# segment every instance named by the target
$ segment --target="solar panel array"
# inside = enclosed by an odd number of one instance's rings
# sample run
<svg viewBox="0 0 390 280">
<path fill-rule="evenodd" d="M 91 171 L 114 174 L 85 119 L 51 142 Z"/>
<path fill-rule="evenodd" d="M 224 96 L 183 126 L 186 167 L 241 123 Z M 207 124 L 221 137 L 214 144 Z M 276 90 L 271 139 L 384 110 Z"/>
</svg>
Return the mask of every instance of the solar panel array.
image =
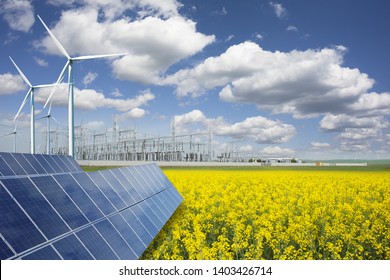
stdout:
<svg viewBox="0 0 390 280">
<path fill-rule="evenodd" d="M 58 156 L 0 153 L 0 259 L 138 259 L 180 204 L 183 199 L 155 163 L 86 173 L 70 156 Z"/>
</svg>

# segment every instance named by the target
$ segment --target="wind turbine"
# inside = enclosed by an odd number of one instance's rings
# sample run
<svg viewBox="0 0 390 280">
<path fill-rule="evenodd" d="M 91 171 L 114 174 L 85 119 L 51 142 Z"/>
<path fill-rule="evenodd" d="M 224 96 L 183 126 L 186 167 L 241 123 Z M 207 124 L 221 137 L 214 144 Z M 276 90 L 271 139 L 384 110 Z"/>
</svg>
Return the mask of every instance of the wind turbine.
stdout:
<svg viewBox="0 0 390 280">
<path fill-rule="evenodd" d="M 51 119 L 53 119 L 56 123 L 60 125 L 56 119 L 51 115 L 52 101 L 53 100 L 51 100 L 48 111 L 48 114 L 39 118 L 38 120 L 41 119 L 47 118 L 47 147 L 46 145 L 47 150 L 47 154 L 50 155 L 51 153 L 50 141 L 51 141 L 50 133 L 51 129 Z"/>
<path fill-rule="evenodd" d="M 68 124 L 69 136 L 68 140 L 69 146 L 69 155 L 73 157 L 74 155 L 74 102 L 73 67 L 73 62 L 98 58 L 106 58 L 108 57 L 123 56 L 127 54 L 118 54 L 96 55 L 90 55 L 74 57 L 71 57 L 51 31 L 44 22 L 38 14 L 39 21 L 41 21 L 45 28 L 56 45 L 63 55 L 67 58 L 67 62 L 63 68 L 57 81 L 57 83 L 62 79 L 65 73 L 66 69 L 68 69 L 68 85 L 69 83 L 68 92 Z M 54 93 L 54 88 L 46 103 L 44 106 L 45 108 L 52 97 Z"/>
<path fill-rule="evenodd" d="M 30 119 L 31 125 L 30 123 L 31 145 L 31 154 L 35 154 L 35 109 L 34 94 L 34 90 L 38 88 L 53 87 L 57 86 L 55 85 L 57 84 L 46 84 L 33 86 L 20 69 L 10 56 L 10 59 L 25 82 L 30 87 L 17 113 L 15 116 L 14 121 L 17 119 L 22 109 L 26 103 L 28 99 L 29 95 L 30 97 L 30 115 L 31 121 Z"/>
<path fill-rule="evenodd" d="M 17 127 L 17 120 L 15 126 L 15 127 L 13 131 L 13 132 L 3 135 L 2 136 L 4 137 L 12 135 L 14 135 L 14 153 L 16 153 L 16 143 Z"/>
</svg>

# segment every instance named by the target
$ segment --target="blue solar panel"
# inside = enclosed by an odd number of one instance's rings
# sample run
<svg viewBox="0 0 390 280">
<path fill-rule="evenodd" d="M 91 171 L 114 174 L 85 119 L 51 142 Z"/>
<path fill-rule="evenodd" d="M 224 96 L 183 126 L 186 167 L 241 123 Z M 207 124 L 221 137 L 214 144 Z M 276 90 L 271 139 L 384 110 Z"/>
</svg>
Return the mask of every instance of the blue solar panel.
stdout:
<svg viewBox="0 0 390 280">
<path fill-rule="evenodd" d="M 11 176 L 15 175 L 15 174 L 6 162 L 1 156 L 0 154 L 0 170 L 1 176 Z"/>
<path fill-rule="evenodd" d="M 5 241 L 1 235 L 0 238 L 0 259 L 6 259 L 14 255 L 15 253 Z"/>
<path fill-rule="evenodd" d="M 78 207 L 84 214 L 90 222 L 91 222 L 103 217 L 103 214 L 92 200 L 84 191 L 80 186 L 70 174 L 61 174 L 59 175 L 53 175 L 53 178 L 60 184 L 62 188 Z"/>
<path fill-rule="evenodd" d="M 139 191 L 136 190 L 132 182 L 132 178 L 128 178 L 128 180 L 123 174 L 119 168 L 115 169 L 109 170 L 115 178 L 117 178 L 120 182 L 123 187 L 130 197 L 128 201 L 132 204 L 131 205 L 140 201 L 145 198 L 140 195 Z"/>
<path fill-rule="evenodd" d="M 111 203 L 106 197 L 88 176 L 86 173 L 74 173 L 72 174 L 75 179 L 82 188 L 91 198 L 104 214 L 107 215 L 112 213 L 116 211 L 114 207 Z"/>
<path fill-rule="evenodd" d="M 57 213 L 42 195 L 35 187 L 29 178 L 13 178 L 11 179 L 3 179 L 2 183 L 31 218 L 38 227 L 48 239 L 51 239 L 69 231 L 68 227 Z"/>
<path fill-rule="evenodd" d="M 44 237 L 29 218 L 22 210 L 2 185 L 0 185 L 0 231 L 2 236 L 7 242 L 6 246 L 2 245 L 2 254 L 7 254 L 0 258 L 5 259 L 10 257 L 13 255 L 7 255 L 10 253 L 8 249 L 13 249 L 16 253 L 20 253 L 46 241 Z M 4 180 L 0 180 L 1 183 Z"/>
<path fill-rule="evenodd" d="M 104 220 L 95 224 L 95 227 L 114 251 L 119 258 L 122 259 L 138 259 L 138 258 L 131 248 L 130 246 L 123 237 L 114 227 L 110 222 L 109 220 Z"/>
<path fill-rule="evenodd" d="M 53 248 L 51 245 L 49 245 L 47 246 L 42 248 L 27 255 L 23 256 L 22 260 L 60 260 L 62 259 L 58 254 Z"/>
<path fill-rule="evenodd" d="M 85 246 L 97 260 L 114 260 L 119 258 L 113 250 L 102 237 L 93 226 L 90 226 L 76 233 Z"/>
<path fill-rule="evenodd" d="M 16 154 L 12 154 L 12 155 L 14 158 L 23 169 L 26 173 L 27 174 L 37 174 L 37 172 L 26 159 L 23 155 L 24 154 L 20 154 L 14 153 Z"/>
<path fill-rule="evenodd" d="M 103 176 L 100 172 L 91 172 L 87 174 L 92 180 L 98 188 L 99 188 L 115 207 L 118 211 L 119 210 L 126 207 L 127 206 L 125 202 L 124 201 Z M 124 191 L 122 187 L 123 190 L 122 195 Z"/>
<path fill-rule="evenodd" d="M 37 174 L 42 174 L 49 173 L 41 165 L 36 158 L 36 156 L 31 154 L 23 154 L 23 155 L 33 168 L 36 170 Z"/>
<path fill-rule="evenodd" d="M 26 175 L 26 173 L 22 167 L 20 165 L 15 159 L 11 153 L 4 153 L 0 152 L 0 155 L 6 163 L 16 175 Z"/>
<path fill-rule="evenodd" d="M 88 250 L 74 234 L 73 234 L 69 236 L 68 236 L 53 243 L 54 248 L 58 251 L 64 260 L 90 260 L 94 259 L 94 258 Z"/>
<path fill-rule="evenodd" d="M 126 221 L 122 216 L 121 214 L 117 214 L 109 218 L 110 221 L 116 229 L 122 236 L 130 246 L 133 252 L 136 254 L 137 258 L 143 253 L 146 248 L 146 246 L 138 236 L 131 226 Z"/>
<path fill-rule="evenodd" d="M 45 159 L 46 158 L 42 155 L 39 154 L 35 155 L 34 156 L 34 157 L 38 162 L 44 169 L 46 172 L 47 173 L 56 173 L 56 172 Z"/>
<path fill-rule="evenodd" d="M 153 239 L 152 235 L 149 232 L 142 223 L 138 219 L 130 209 L 128 209 L 121 212 L 122 217 L 124 218 L 127 223 L 131 226 L 135 233 L 141 240 L 143 244 L 148 245 Z"/>
<path fill-rule="evenodd" d="M 46 198 L 48 201 L 55 209 L 62 218 L 69 226 L 70 228 L 75 229 L 88 223 L 88 221 L 78 208 L 69 197 L 62 189 L 57 183 L 52 176 L 49 175 L 47 176 L 31 177 L 31 179 L 35 185 Z"/>
<path fill-rule="evenodd" d="M 83 172 L 81 167 L 69 156 L 60 156 L 0 153 L 0 259 L 135 259 L 139 258 L 173 213 L 181 202 L 182 198 L 159 168 L 154 164 L 130 167 L 126 167 L 88 173 Z"/>
</svg>

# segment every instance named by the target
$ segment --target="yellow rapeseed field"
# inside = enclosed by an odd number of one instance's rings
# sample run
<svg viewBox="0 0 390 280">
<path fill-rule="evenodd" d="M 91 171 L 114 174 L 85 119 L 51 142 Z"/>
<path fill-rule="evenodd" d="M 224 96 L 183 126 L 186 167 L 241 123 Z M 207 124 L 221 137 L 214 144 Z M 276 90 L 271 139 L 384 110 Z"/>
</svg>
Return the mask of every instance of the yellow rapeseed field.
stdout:
<svg viewBox="0 0 390 280">
<path fill-rule="evenodd" d="M 370 172 L 307 171 L 235 170 L 200 170 L 172 169 L 165 170 L 165 174 L 184 197 L 184 201 L 143 255 L 143 259 L 247 259 L 390 259 L 390 172 Z"/>
</svg>

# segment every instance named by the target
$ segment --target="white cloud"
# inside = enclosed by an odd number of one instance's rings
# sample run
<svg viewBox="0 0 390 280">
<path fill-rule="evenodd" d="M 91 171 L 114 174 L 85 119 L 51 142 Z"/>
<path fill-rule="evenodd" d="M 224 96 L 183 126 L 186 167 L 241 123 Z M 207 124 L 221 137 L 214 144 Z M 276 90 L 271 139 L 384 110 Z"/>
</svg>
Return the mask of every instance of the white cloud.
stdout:
<svg viewBox="0 0 390 280">
<path fill-rule="evenodd" d="M 324 131 L 339 131 L 337 132 L 343 131 L 348 128 L 377 128 L 379 129 L 389 127 L 389 123 L 385 119 L 385 118 L 380 116 L 376 117 L 359 117 L 342 114 L 338 115 L 328 114 L 320 121 L 320 128 Z"/>
<path fill-rule="evenodd" d="M 140 108 L 136 108 L 129 110 L 129 111 L 118 116 L 118 120 L 121 121 L 128 119 L 138 119 L 144 117 L 147 112 L 144 110 Z"/>
<path fill-rule="evenodd" d="M 186 128 L 194 124 L 199 124 L 205 130 L 211 128 L 213 133 L 213 135 L 229 137 L 240 140 L 251 140 L 257 143 L 263 144 L 266 143 L 284 143 L 291 139 L 296 133 L 295 129 L 292 125 L 286 124 L 278 120 L 271 120 L 260 116 L 247 118 L 243 121 L 232 124 L 225 121 L 223 117 L 219 117 L 214 119 L 208 118 L 199 110 L 193 110 L 191 112 L 174 117 L 176 127 L 181 131 L 186 132 Z"/>
<path fill-rule="evenodd" d="M 214 41 L 216 37 L 205 35 L 196 31 L 196 23 L 177 14 L 167 18 L 162 18 L 154 16 L 148 16 L 144 18 L 133 20 L 123 16 L 119 19 L 103 21 L 99 20 L 99 13 L 96 9 L 88 8 L 81 8 L 77 10 L 70 10 L 63 12 L 60 19 L 51 29 L 70 55 L 83 54 L 129 53 L 129 55 L 114 61 L 112 65 L 115 76 L 119 78 L 150 84 L 157 83 L 161 74 L 171 65 L 202 50 L 206 46 Z M 35 46 L 53 54 L 60 54 L 50 37 L 46 36 L 40 42 L 36 42 Z M 137 1 L 152 8 L 154 1 Z M 168 1 L 172 3 L 176 1 Z"/>
<path fill-rule="evenodd" d="M 331 148 L 331 145 L 329 143 L 323 142 L 311 142 L 310 144 L 312 149 L 315 150 L 325 150 Z"/>
<path fill-rule="evenodd" d="M 11 29 L 24 32 L 28 32 L 34 23 L 35 21 L 34 14 L 34 10 L 32 5 L 30 1 L 26 0 L 5 0 L 0 3 L 0 13 L 5 21 L 7 22 Z"/>
<path fill-rule="evenodd" d="M 256 33 L 254 34 L 253 35 L 253 36 L 255 39 L 262 40 L 264 39 L 263 35 L 259 34 L 261 33 Z"/>
<path fill-rule="evenodd" d="M 275 2 L 269 2 L 269 5 L 273 8 L 276 15 L 279 19 L 282 19 L 286 17 L 287 15 L 287 11 L 282 5 L 282 4 Z"/>
<path fill-rule="evenodd" d="M 82 125 L 85 128 L 87 128 L 92 131 L 95 130 L 97 131 L 102 130 L 105 128 L 105 125 L 103 121 L 93 121 L 86 123 Z"/>
<path fill-rule="evenodd" d="M 228 13 L 225 7 L 223 6 L 221 10 L 217 10 L 213 12 L 212 11 L 212 15 L 216 15 L 223 16 L 227 15 Z"/>
<path fill-rule="evenodd" d="M 10 95 L 20 91 L 26 89 L 26 85 L 25 85 L 23 80 L 22 79 L 19 75 L 13 75 L 10 73 L 6 73 L 4 74 L 0 74 L 0 96 L 3 95 Z"/>
<path fill-rule="evenodd" d="M 155 97 L 150 91 L 146 91 L 142 92 L 138 95 L 133 98 L 121 99 L 114 99 L 105 97 L 103 93 L 90 89 L 82 89 L 74 88 L 74 102 L 76 108 L 88 110 L 95 110 L 99 108 L 114 108 L 115 110 L 123 112 L 131 110 L 141 106 L 147 105 L 149 101 L 153 100 Z M 58 87 L 55 92 L 53 96 L 53 105 L 62 106 L 67 106 L 68 102 L 67 91 L 66 87 Z M 39 89 L 36 94 L 36 102 L 39 103 L 44 104 L 51 93 L 51 89 Z"/>
<path fill-rule="evenodd" d="M 39 58 L 34 56 L 35 57 L 33 57 L 35 61 L 39 66 L 44 67 L 48 67 L 48 62 L 43 59 Z"/>
<path fill-rule="evenodd" d="M 241 146 L 239 149 L 240 152 L 250 153 L 253 152 L 253 146 L 251 145 L 244 145 L 246 146 Z"/>
<path fill-rule="evenodd" d="M 367 93 L 375 82 L 366 74 L 354 69 L 342 66 L 343 55 L 347 48 L 340 46 L 315 50 L 282 52 L 278 51 L 273 52 L 264 50 L 258 45 L 252 42 L 246 42 L 232 46 L 219 56 L 208 58 L 198 65 L 191 69 L 184 69 L 166 77 L 163 83 L 177 86 L 176 93 L 178 97 L 190 96 L 196 97 L 214 88 L 223 87 L 219 94 L 222 101 L 255 104 L 260 108 L 270 111 L 275 114 L 282 113 L 292 114 L 296 118 L 300 118 L 320 116 L 328 113 L 339 114 L 345 112 L 352 112 L 372 110 L 376 107 L 382 106 L 383 111 L 389 108 L 382 104 L 388 104 L 389 94 L 373 94 Z"/>
<path fill-rule="evenodd" d="M 287 148 L 282 148 L 278 146 L 268 146 L 261 150 L 261 153 L 266 155 L 267 156 L 274 156 L 279 157 L 283 156 L 286 157 L 295 154 L 295 152 L 293 149 Z"/>
<path fill-rule="evenodd" d="M 225 40 L 225 42 L 228 42 L 232 40 L 232 38 L 233 40 L 235 36 L 233 35 L 229 35 Z"/>
<path fill-rule="evenodd" d="M 287 31 L 296 32 L 298 31 L 298 28 L 295 26 L 290 25 L 290 27 L 289 25 L 286 29 Z"/>
<path fill-rule="evenodd" d="M 85 86 L 86 86 L 94 81 L 98 76 L 98 74 L 97 73 L 89 72 L 84 77 L 82 81 Z"/>
<path fill-rule="evenodd" d="M 116 89 L 109 95 L 116 97 L 123 97 L 123 95 L 119 90 L 118 88 L 114 88 Z"/>
</svg>

